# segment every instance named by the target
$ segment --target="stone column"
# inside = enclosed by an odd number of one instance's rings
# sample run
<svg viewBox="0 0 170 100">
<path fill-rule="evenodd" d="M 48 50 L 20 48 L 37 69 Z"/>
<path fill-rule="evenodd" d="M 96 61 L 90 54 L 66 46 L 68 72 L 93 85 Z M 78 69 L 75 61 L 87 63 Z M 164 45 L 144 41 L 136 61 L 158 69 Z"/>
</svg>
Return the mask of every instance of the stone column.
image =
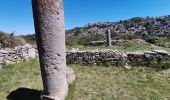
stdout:
<svg viewBox="0 0 170 100">
<path fill-rule="evenodd" d="M 65 41 L 65 37 L 64 20 L 64 16 L 63 1 L 61 0 L 32 0 L 33 13 L 35 26 L 37 45 L 39 54 L 41 73 L 42 73 L 42 77 L 44 90 L 42 94 L 42 100 L 64 100 L 67 95 L 68 89 L 68 83 L 66 77 L 66 58 Z"/>
<path fill-rule="evenodd" d="M 107 46 L 111 46 L 112 45 L 111 32 L 109 28 L 106 32 L 106 42 Z"/>
</svg>

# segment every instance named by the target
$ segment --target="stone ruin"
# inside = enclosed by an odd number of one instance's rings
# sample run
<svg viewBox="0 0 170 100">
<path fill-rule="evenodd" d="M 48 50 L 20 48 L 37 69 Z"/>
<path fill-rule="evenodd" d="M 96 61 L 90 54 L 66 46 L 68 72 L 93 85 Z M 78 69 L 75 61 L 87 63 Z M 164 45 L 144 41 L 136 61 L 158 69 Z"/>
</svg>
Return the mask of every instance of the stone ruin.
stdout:
<svg viewBox="0 0 170 100">
<path fill-rule="evenodd" d="M 170 67 L 170 53 L 166 51 L 162 50 L 145 51 L 141 52 L 126 52 L 115 50 L 108 49 L 102 50 L 91 50 L 81 51 L 77 48 L 72 48 L 72 49 L 67 51 L 67 55 L 66 56 L 68 65 L 69 64 L 74 64 L 93 65 L 106 65 L 123 66 L 127 68 L 130 68 L 126 66 L 150 66 L 153 64 L 158 64 L 163 63 L 167 66 L 165 67 Z M 10 50 L 0 50 L 0 65 L 14 64 L 20 62 L 21 62 L 30 58 L 36 58 L 38 55 L 37 49 L 33 48 L 30 44 L 24 44 L 26 45 L 15 47 L 14 49 Z"/>
<path fill-rule="evenodd" d="M 127 40 L 123 39 L 119 39 L 117 40 L 111 40 L 111 44 L 109 45 L 122 44 L 134 43 L 141 44 L 149 44 L 147 42 L 141 39 L 137 39 Z M 87 44 L 85 45 L 92 46 L 100 46 L 107 45 L 107 41 L 92 41 Z"/>
<path fill-rule="evenodd" d="M 15 47 L 14 49 L 10 50 L 0 50 L 0 65 L 4 65 L 17 63 L 28 59 L 31 58 L 36 58 L 37 56 L 37 50 L 34 48 L 29 44 L 24 44 L 26 45 Z"/>
<path fill-rule="evenodd" d="M 107 43 L 106 41 L 107 45 L 107 46 L 111 46 L 112 45 L 111 32 L 109 28 L 106 33 L 106 39 Z"/>
<path fill-rule="evenodd" d="M 104 50 L 80 51 L 75 51 L 75 48 L 73 51 L 71 50 L 67 52 L 67 63 L 76 64 L 93 65 L 106 65 L 123 66 L 125 67 L 130 66 L 152 66 L 152 64 L 155 65 L 159 65 L 160 63 L 164 63 L 165 67 L 170 67 L 170 54 L 167 52 L 163 50 L 146 51 L 140 52 L 129 52 L 117 51 L 106 49 L 108 50 Z"/>
</svg>

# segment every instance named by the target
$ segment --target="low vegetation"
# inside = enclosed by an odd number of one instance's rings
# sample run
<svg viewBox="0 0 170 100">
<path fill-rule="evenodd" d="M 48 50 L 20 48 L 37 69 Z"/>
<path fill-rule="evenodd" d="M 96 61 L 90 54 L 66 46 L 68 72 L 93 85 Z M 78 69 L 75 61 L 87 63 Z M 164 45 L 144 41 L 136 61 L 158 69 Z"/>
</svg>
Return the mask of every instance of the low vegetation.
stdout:
<svg viewBox="0 0 170 100">
<path fill-rule="evenodd" d="M 15 90 L 21 88 L 33 89 L 37 90 L 41 90 L 42 88 L 42 86 L 40 74 L 40 70 L 38 62 L 35 60 L 31 60 L 29 61 L 17 64 L 4 66 L 0 70 L 0 98 L 1 100 L 5 100 L 10 93 Z M 29 94 L 27 98 L 26 96 L 26 99 L 18 99 L 21 100 L 33 100 L 31 99 L 35 97 L 31 97 L 31 94 L 29 99 Z M 18 100 L 17 97 L 11 97 L 11 100 Z M 14 94 L 16 95 L 20 95 L 20 94 Z M 23 94 L 25 93 L 21 94 L 22 95 L 25 95 Z M 24 92 L 26 91 L 22 91 Z"/>
<path fill-rule="evenodd" d="M 5 47 L 3 48 L 8 47 L 13 47 L 24 44 L 26 43 L 25 39 L 19 36 L 14 36 L 14 33 L 9 33 L 11 34 L 0 31 L 0 41 L 1 47 Z"/>
<path fill-rule="evenodd" d="M 169 88 L 170 82 L 169 78 L 162 75 L 157 72 L 153 69 L 152 68 L 148 68 L 136 67 L 131 70 L 126 70 L 122 68 L 114 67 L 99 67 L 95 66 L 91 67 L 85 67 L 77 65 L 72 65 L 72 66 L 76 72 L 77 76 L 77 79 L 71 87 L 70 90 L 70 96 L 68 100 L 165 100 L 169 100 L 170 99 L 169 95 L 170 87 Z"/>
<path fill-rule="evenodd" d="M 20 37 L 24 38 L 26 41 L 28 43 L 33 45 L 36 44 L 35 34 L 28 34 L 26 35 L 21 35 Z"/>
<path fill-rule="evenodd" d="M 158 46 L 169 48 L 170 48 L 170 37 L 167 37 L 163 36 L 165 37 L 161 36 L 153 35 L 149 35 L 145 37 L 143 37 L 146 41 L 146 42 L 157 45 Z"/>
<path fill-rule="evenodd" d="M 126 70 L 120 67 L 115 67 L 111 66 L 107 67 L 101 66 L 88 66 L 72 65 L 68 65 L 73 68 L 76 74 L 76 80 L 75 82 L 71 84 L 68 97 L 67 100 L 126 100 L 140 100 L 138 99 L 147 100 L 169 100 L 170 98 L 170 76 L 162 74 L 162 71 L 157 72 L 154 68 L 142 67 L 134 67 L 130 70 Z M 37 100 L 38 97 L 40 93 L 40 90 L 42 90 L 42 86 L 40 74 L 40 70 L 39 65 L 37 60 L 31 60 L 25 62 L 12 65 L 3 66 L 1 70 L 0 71 L 0 96 L 2 100 L 5 100 L 8 96 L 8 99 L 13 100 Z M 16 99 L 19 98 L 21 99 Z"/>
<path fill-rule="evenodd" d="M 117 50 L 130 52 L 139 51 L 151 51 L 156 49 L 159 50 L 165 50 L 170 52 L 170 48 L 166 48 L 158 46 L 151 44 L 141 44 L 130 43 L 126 44 L 122 44 L 112 45 L 111 47 L 101 46 L 88 46 L 78 45 L 70 46 L 74 48 L 79 48 L 81 50 L 92 50 L 99 49 L 97 50 L 108 49 Z M 70 48 L 68 45 L 68 50 Z"/>
</svg>

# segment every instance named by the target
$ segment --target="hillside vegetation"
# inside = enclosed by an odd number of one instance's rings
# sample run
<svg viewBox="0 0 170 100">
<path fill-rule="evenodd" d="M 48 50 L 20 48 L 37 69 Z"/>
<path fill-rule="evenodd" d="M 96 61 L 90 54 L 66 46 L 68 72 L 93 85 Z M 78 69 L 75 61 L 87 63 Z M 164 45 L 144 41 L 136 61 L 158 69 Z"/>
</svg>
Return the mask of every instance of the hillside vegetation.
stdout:
<svg viewBox="0 0 170 100">
<path fill-rule="evenodd" d="M 140 17 L 136 17 L 126 20 L 121 20 L 118 22 L 101 22 L 90 24 L 88 24 L 82 27 L 78 27 L 68 30 L 66 30 L 66 45 L 71 46 L 79 45 L 83 45 L 87 44 L 92 41 L 101 41 L 106 40 L 106 32 L 109 28 L 111 31 L 111 36 L 113 40 L 117 40 L 122 39 L 127 40 L 138 39 L 142 39 L 149 43 L 164 47 L 166 47 L 170 48 L 170 15 L 166 15 L 168 16 L 152 17 L 144 17 L 146 18 Z M 0 43 L 5 45 L 6 47 L 14 46 L 22 44 L 26 42 L 34 45 L 36 43 L 35 38 L 35 34 L 30 34 L 18 36 L 14 36 L 14 33 L 10 33 L 0 32 Z"/>
<path fill-rule="evenodd" d="M 84 35 L 93 34 L 99 34 L 97 35 L 103 34 L 105 33 L 107 29 L 111 29 L 112 33 L 122 34 L 125 33 L 133 34 L 144 35 L 148 35 L 152 34 L 159 35 L 165 35 L 169 36 L 170 34 L 170 15 L 166 16 L 154 17 L 144 17 L 146 18 L 139 17 L 135 17 L 128 20 L 123 20 L 125 21 L 120 20 L 119 22 L 102 22 L 91 24 L 86 25 L 83 27 L 77 27 L 73 29 L 69 30 L 66 31 L 68 35 L 75 35 L 77 37 Z"/>
<path fill-rule="evenodd" d="M 146 18 L 139 17 L 135 17 L 128 20 L 123 20 L 125 21 L 120 20 L 119 22 L 102 22 L 91 24 L 86 25 L 82 27 L 77 27 L 66 31 L 66 44 L 70 46 L 77 45 L 83 45 L 88 43 L 92 41 L 97 41 L 106 40 L 105 38 L 105 34 L 108 29 L 112 30 L 111 31 L 112 39 L 116 39 L 114 40 L 121 39 L 127 40 L 136 39 L 141 39 L 145 40 L 150 43 L 165 47 L 170 47 L 170 15 L 166 16 L 156 17 L 144 17 Z"/>
<path fill-rule="evenodd" d="M 0 43 L 1 47 L 14 47 L 20 45 L 22 45 L 26 43 L 25 39 L 19 36 L 14 36 L 14 33 L 7 33 L 0 31 Z"/>
</svg>

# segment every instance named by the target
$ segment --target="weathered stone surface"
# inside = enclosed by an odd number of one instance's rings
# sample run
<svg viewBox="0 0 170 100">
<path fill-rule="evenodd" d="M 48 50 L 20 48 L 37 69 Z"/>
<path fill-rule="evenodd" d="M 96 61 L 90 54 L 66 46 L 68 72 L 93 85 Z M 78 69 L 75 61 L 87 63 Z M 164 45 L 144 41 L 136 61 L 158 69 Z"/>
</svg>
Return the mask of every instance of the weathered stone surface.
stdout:
<svg viewBox="0 0 170 100">
<path fill-rule="evenodd" d="M 111 36 L 111 32 L 109 28 L 106 33 L 107 46 L 111 46 L 112 45 Z"/>
<path fill-rule="evenodd" d="M 137 39 L 127 40 L 121 39 L 115 40 L 111 40 L 111 38 L 109 39 L 110 43 L 109 45 L 122 44 L 131 43 L 144 44 L 148 44 L 148 43 L 141 39 Z M 108 42 L 106 41 L 92 41 L 87 44 L 85 45 L 94 46 L 98 46 L 107 45 Z"/>
<path fill-rule="evenodd" d="M 74 70 L 70 67 L 66 67 L 66 75 L 68 83 L 70 84 L 75 80 L 76 76 Z"/>
<path fill-rule="evenodd" d="M 168 54 L 168 52 L 164 50 L 152 50 L 155 52 L 161 54 Z"/>
<path fill-rule="evenodd" d="M 127 65 L 125 65 L 124 68 L 130 70 L 131 68 L 131 66 Z"/>
<path fill-rule="evenodd" d="M 136 52 L 129 52 L 115 51 L 108 49 L 104 50 L 94 50 L 80 51 L 74 52 L 68 51 L 67 54 L 67 63 L 79 64 L 92 65 L 113 65 L 125 67 L 125 68 L 130 69 L 130 66 L 133 65 L 145 66 L 149 66 L 152 62 L 161 63 L 161 61 L 167 62 L 170 58 L 169 54 L 165 52 L 159 51 L 159 54 L 157 50 L 157 52 L 152 51 Z"/>
<path fill-rule="evenodd" d="M 65 37 L 64 18 L 64 13 L 63 0 L 32 0 L 33 15 L 36 34 L 37 46 L 39 54 L 39 59 L 43 84 L 44 91 L 43 89 L 43 96 L 53 98 L 53 100 L 64 100 L 67 95 L 68 89 L 68 82 L 67 82 L 65 69 L 66 65 L 66 56 Z"/>
<path fill-rule="evenodd" d="M 0 50 L 0 54 L 7 54 L 8 52 L 4 50 Z"/>
</svg>

